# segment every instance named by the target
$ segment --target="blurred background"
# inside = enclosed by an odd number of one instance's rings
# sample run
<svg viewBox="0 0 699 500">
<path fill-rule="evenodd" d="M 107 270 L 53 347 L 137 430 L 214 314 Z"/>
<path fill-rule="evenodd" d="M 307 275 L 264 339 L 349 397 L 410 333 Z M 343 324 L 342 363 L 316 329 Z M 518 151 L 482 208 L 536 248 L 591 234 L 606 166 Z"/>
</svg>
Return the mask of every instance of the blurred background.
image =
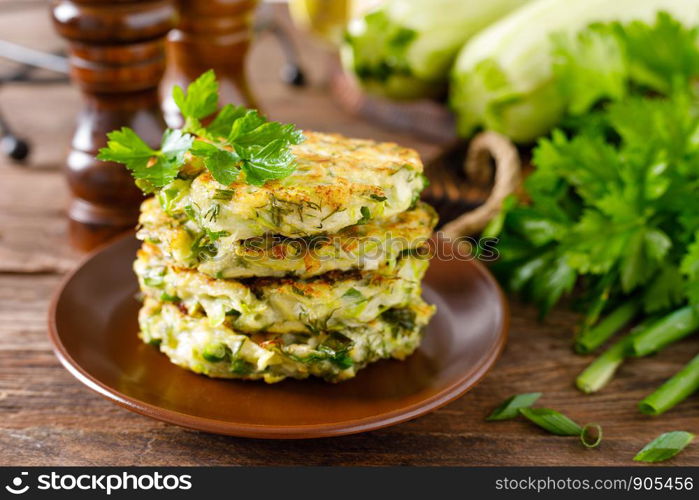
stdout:
<svg viewBox="0 0 699 500">
<path fill-rule="evenodd" d="M 378 4 L 381 0 L 292 1 L 287 8 L 287 1 L 269 0 L 260 3 L 256 14 L 254 40 L 246 64 L 249 80 L 253 82 L 255 94 L 266 113 L 279 120 L 292 119 L 286 109 L 296 103 L 299 107 L 311 111 L 300 126 L 321 130 L 328 129 L 327 113 L 334 113 L 333 109 L 324 108 L 322 115 L 310 106 L 321 102 L 330 89 L 332 71 L 337 69 L 337 52 L 345 25 L 352 12 L 362 12 Z M 0 108 L 5 126 L 2 130 L 3 137 L 8 131 L 31 144 L 31 154 L 27 157 L 32 167 L 58 166 L 64 154 L 80 105 L 78 89 L 69 85 L 67 74 L 33 67 L 32 63 L 68 70 L 68 63 L 50 55 L 66 58 L 67 44 L 54 29 L 49 11 L 51 2 L 47 0 L 0 0 Z M 361 126 L 375 127 L 363 132 L 360 127 L 354 129 L 354 134 L 365 136 L 380 134 L 384 127 L 362 122 Z M 51 109 L 53 120 L 36 120 L 33 114 Z M 9 154 L 12 145 L 4 143 L 2 153 Z M 299 78 L 297 68 L 303 72 Z"/>
</svg>

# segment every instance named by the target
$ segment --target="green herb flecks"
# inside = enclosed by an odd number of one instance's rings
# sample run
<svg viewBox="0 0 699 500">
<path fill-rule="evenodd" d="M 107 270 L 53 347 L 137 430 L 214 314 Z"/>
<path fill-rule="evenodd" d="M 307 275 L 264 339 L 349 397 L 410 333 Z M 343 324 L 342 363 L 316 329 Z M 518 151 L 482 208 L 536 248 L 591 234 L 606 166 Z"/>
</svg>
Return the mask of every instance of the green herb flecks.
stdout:
<svg viewBox="0 0 699 500">
<path fill-rule="evenodd" d="M 204 359 L 210 362 L 219 362 L 226 361 L 230 360 L 231 355 L 231 351 L 229 347 L 221 342 L 216 344 L 209 344 L 202 350 L 201 354 Z"/>
<path fill-rule="evenodd" d="M 365 296 L 358 290 L 353 287 L 349 289 L 342 295 L 343 298 L 347 298 L 351 299 L 356 302 L 359 302 L 367 300 Z"/>
<path fill-rule="evenodd" d="M 303 290 L 295 285 L 291 285 L 292 292 L 297 295 L 303 297 L 308 297 L 308 294 Z"/>
<path fill-rule="evenodd" d="M 230 201 L 233 197 L 235 193 L 235 191 L 230 189 L 217 189 L 214 194 L 213 198 L 214 200 L 223 201 Z"/>
<path fill-rule="evenodd" d="M 213 204 L 207 211 L 204 216 L 204 219 L 209 221 L 214 223 L 217 219 L 220 212 L 220 205 L 218 204 Z"/>
<path fill-rule="evenodd" d="M 232 361 L 229 368 L 230 372 L 237 375 L 247 375 L 255 371 L 255 365 L 248 361 L 238 358 Z"/>
<path fill-rule="evenodd" d="M 368 207 L 364 206 L 363 205 L 360 209 L 361 217 L 357 222 L 356 224 L 360 225 L 365 224 L 370 220 L 371 220 L 371 213 Z"/>
<path fill-rule="evenodd" d="M 406 330 L 412 330 L 415 328 L 416 312 L 409 308 L 392 308 L 385 311 L 381 314 L 381 318 L 388 323 L 398 328 Z"/>
<path fill-rule="evenodd" d="M 166 302 L 171 302 L 175 303 L 180 301 L 179 297 L 175 296 L 177 295 L 172 295 L 165 292 L 164 291 L 161 295 L 160 300 Z"/>
<path fill-rule="evenodd" d="M 303 357 L 287 352 L 282 349 L 282 352 L 291 359 L 300 363 L 309 364 L 323 362 L 330 362 L 342 370 L 350 368 L 355 364 L 350 354 L 353 343 L 349 338 L 338 332 L 333 332 L 326 337 L 315 349 L 315 352 Z M 312 332 L 316 334 L 321 332 Z"/>
</svg>

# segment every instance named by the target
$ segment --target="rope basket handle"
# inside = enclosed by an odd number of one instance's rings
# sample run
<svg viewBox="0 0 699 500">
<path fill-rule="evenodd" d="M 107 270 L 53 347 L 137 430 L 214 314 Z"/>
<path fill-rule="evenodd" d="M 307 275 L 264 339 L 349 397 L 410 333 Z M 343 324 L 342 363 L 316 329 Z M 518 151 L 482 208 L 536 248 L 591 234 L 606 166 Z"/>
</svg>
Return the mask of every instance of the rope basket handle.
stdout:
<svg viewBox="0 0 699 500">
<path fill-rule="evenodd" d="M 490 161 L 491 157 L 495 163 L 495 170 L 492 190 L 486 201 L 479 207 L 458 217 L 444 226 L 440 231 L 446 236 L 453 239 L 463 236 L 471 235 L 481 232 L 492 218 L 498 214 L 505 198 L 519 189 L 521 182 L 521 163 L 518 151 L 512 142 L 501 134 L 491 131 L 485 131 L 474 137 L 470 144 L 464 164 L 464 169 L 469 179 L 479 185 L 487 185 L 493 176 Z"/>
</svg>

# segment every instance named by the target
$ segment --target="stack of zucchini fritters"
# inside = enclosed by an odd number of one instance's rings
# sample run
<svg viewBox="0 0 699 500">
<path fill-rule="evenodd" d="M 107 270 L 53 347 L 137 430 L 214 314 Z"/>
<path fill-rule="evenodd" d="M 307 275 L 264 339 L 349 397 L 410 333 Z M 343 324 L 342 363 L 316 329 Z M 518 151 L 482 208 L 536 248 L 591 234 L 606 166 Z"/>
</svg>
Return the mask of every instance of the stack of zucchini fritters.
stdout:
<svg viewBox="0 0 699 500">
<path fill-rule="evenodd" d="M 178 178 L 143 203 L 138 236 L 144 242 L 134 266 L 145 299 L 139 317 L 142 340 L 157 346 L 176 364 L 213 377 L 256 379 L 275 382 L 288 377 L 305 378 L 312 374 L 332 382 L 352 378 L 364 365 L 382 358 L 402 359 L 414 351 L 435 308 L 421 300 L 421 280 L 429 263 L 421 254 L 437 220 L 433 209 L 417 200 L 425 182 L 418 153 L 389 143 L 350 139 L 335 135 L 306 132 L 306 141 L 291 148 L 298 164 L 293 175 L 258 186 L 237 182 L 225 187 L 214 180 L 209 173 L 191 160 Z"/>
</svg>

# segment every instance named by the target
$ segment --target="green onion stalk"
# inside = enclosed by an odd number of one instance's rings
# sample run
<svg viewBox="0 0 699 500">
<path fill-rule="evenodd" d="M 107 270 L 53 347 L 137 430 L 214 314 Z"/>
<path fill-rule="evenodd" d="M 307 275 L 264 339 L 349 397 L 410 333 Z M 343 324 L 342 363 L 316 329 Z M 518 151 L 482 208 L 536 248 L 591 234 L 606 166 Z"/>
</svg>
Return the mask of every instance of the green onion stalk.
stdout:
<svg viewBox="0 0 699 500">
<path fill-rule="evenodd" d="M 576 379 L 576 385 L 581 391 L 589 394 L 598 391 L 609 382 L 618 368 L 627 357 L 642 357 L 659 351 L 668 345 L 684 338 L 699 328 L 699 314 L 695 306 L 686 306 L 658 319 L 650 319 L 643 322 L 592 362 Z M 682 401 L 688 394 L 676 401 Z"/>
<path fill-rule="evenodd" d="M 594 360 L 576 379 L 576 386 L 583 392 L 588 394 L 596 392 L 606 385 L 611 379 L 618 368 L 627 357 L 633 334 L 629 334 L 609 348 L 601 355 Z"/>
<path fill-rule="evenodd" d="M 691 395 L 699 390 L 699 355 L 697 355 L 681 370 L 667 381 L 654 392 L 642 400 L 639 404 L 639 410 L 644 414 L 656 416 L 662 414 L 678 404 Z"/>
<path fill-rule="evenodd" d="M 656 319 L 652 318 L 648 318 L 632 329 L 629 333 L 614 344 L 601 355 L 592 362 L 576 379 L 576 385 L 582 392 L 589 393 L 597 392 L 609 382 L 618 368 L 629 355 L 632 341 L 635 335 L 649 327 Z"/>
<path fill-rule="evenodd" d="M 629 324 L 634 318 L 640 310 L 640 303 L 637 301 L 628 301 L 617 308 L 610 313 L 594 327 L 582 330 L 575 340 L 575 351 L 581 354 L 587 354 L 593 352 L 617 332 Z"/>
<path fill-rule="evenodd" d="M 681 308 L 673 312 L 652 324 L 647 328 L 637 333 L 634 337 L 630 347 L 630 354 L 635 357 L 642 357 L 659 351 L 668 345 L 684 338 L 699 328 L 699 309 L 695 306 L 690 305 Z"/>
</svg>

